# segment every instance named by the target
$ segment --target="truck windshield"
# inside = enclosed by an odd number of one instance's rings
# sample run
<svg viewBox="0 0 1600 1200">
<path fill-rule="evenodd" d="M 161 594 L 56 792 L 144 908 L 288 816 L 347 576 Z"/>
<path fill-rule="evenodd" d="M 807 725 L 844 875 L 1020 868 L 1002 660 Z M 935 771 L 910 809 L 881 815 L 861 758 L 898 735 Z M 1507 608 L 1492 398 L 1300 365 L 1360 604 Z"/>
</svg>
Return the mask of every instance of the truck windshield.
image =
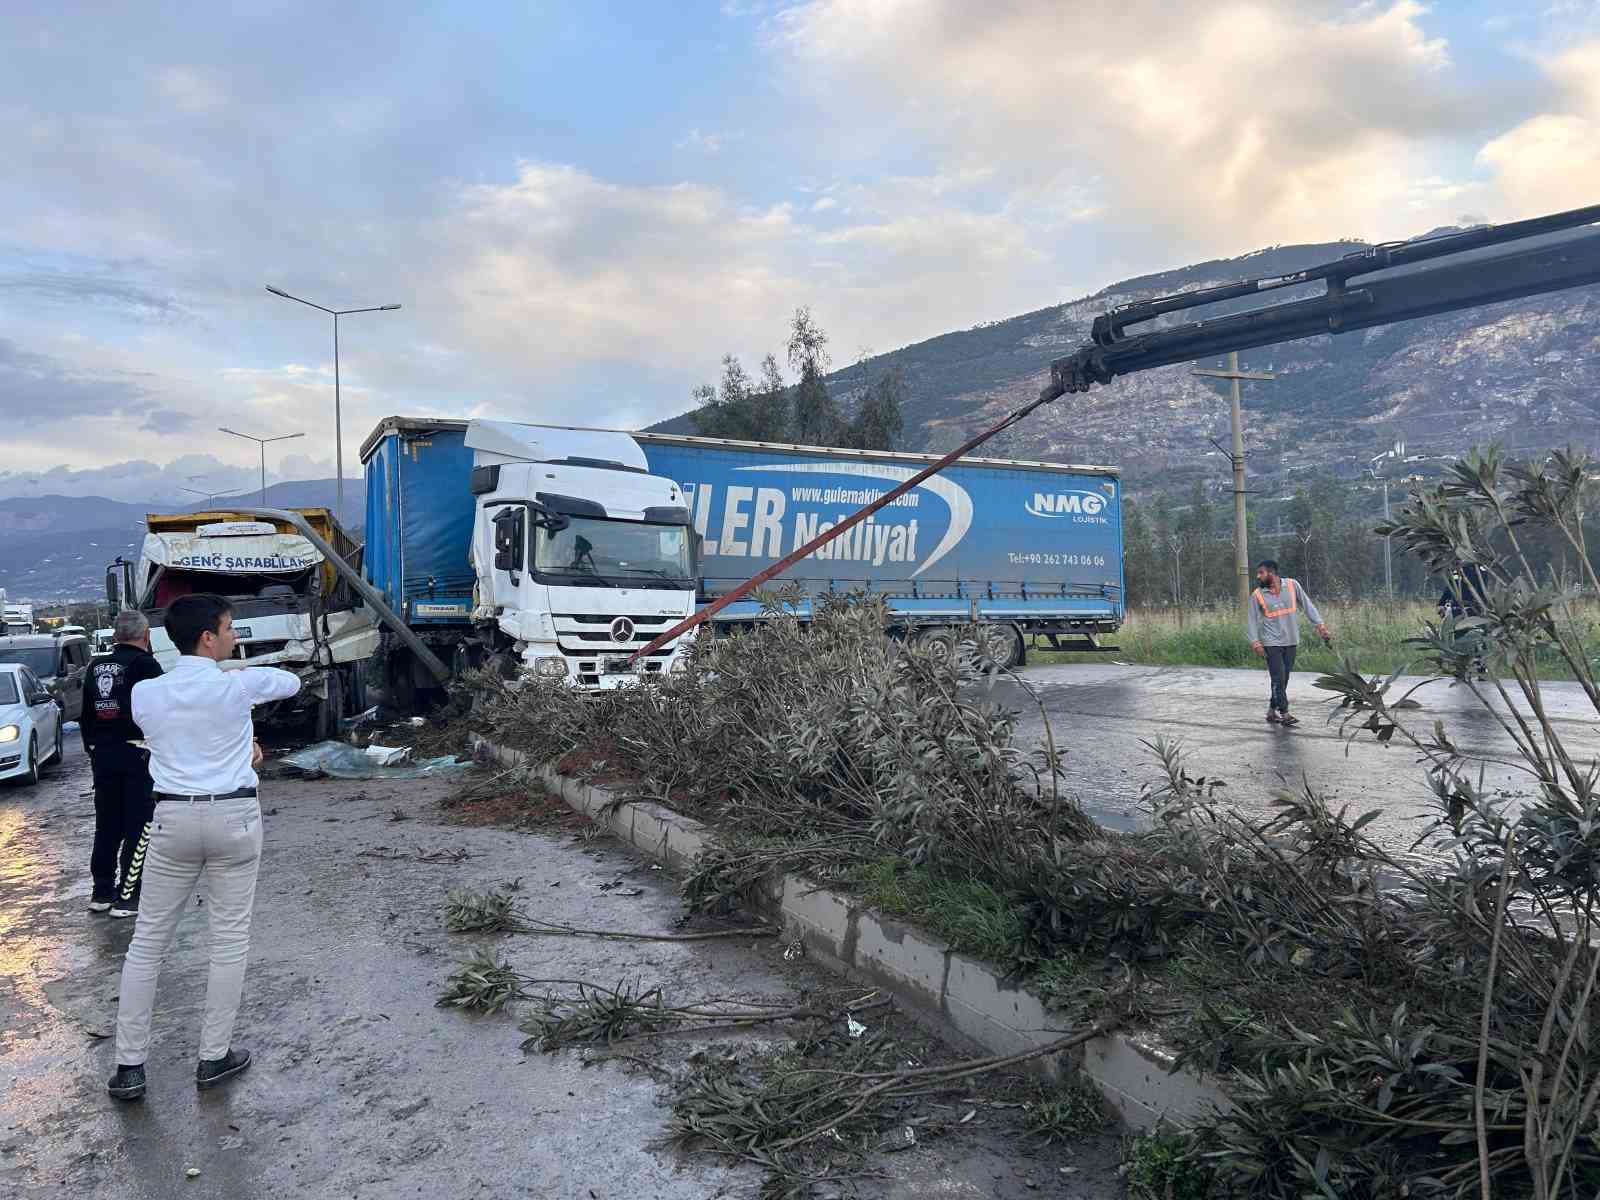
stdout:
<svg viewBox="0 0 1600 1200">
<path fill-rule="evenodd" d="M 566 528 L 556 532 L 540 529 L 536 537 L 535 569 L 544 574 L 591 578 L 600 582 L 637 581 L 645 579 L 667 580 L 686 584 L 692 577 L 687 527 L 680 525 L 665 525 L 574 517 Z"/>
</svg>

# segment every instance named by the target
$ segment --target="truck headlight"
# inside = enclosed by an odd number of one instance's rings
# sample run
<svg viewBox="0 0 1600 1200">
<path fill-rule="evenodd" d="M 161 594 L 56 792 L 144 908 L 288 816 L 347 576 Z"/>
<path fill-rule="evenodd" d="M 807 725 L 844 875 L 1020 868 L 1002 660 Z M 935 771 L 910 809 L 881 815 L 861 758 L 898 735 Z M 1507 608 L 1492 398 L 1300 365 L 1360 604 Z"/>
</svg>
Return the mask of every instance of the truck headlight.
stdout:
<svg viewBox="0 0 1600 1200">
<path fill-rule="evenodd" d="M 565 658 L 558 656 L 544 656 L 535 659 L 533 666 L 536 676 L 545 679 L 564 679 L 568 674 Z"/>
<path fill-rule="evenodd" d="M 6 725 L 0 727 L 0 743 L 5 743 L 14 742 L 19 739 L 21 731 L 19 725 Z"/>
</svg>

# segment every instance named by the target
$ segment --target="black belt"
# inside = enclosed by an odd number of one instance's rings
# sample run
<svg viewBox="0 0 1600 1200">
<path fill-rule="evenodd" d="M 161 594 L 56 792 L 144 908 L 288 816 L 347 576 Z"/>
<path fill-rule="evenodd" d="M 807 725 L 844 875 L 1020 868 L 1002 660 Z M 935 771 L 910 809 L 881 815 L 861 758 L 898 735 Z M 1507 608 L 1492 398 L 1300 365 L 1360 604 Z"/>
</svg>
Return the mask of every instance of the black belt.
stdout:
<svg viewBox="0 0 1600 1200">
<path fill-rule="evenodd" d="M 153 793 L 156 802 L 203 802 L 220 801 L 241 798 L 255 798 L 258 790 L 254 787 L 246 787 L 222 794 L 206 794 L 196 795 L 176 794 L 157 791 Z"/>
</svg>

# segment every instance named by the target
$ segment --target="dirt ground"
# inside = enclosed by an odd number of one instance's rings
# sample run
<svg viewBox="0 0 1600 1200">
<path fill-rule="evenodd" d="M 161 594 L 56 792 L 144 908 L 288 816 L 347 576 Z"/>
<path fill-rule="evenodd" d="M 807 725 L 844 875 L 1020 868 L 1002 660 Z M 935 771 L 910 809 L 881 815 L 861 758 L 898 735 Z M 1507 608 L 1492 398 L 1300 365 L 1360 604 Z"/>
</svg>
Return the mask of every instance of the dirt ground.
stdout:
<svg viewBox="0 0 1600 1200">
<path fill-rule="evenodd" d="M 693 942 L 637 942 L 449 933 L 442 917 L 447 892 L 520 883 L 522 901 L 536 917 L 580 926 L 672 931 L 683 914 L 673 880 L 552 800 L 526 796 L 486 771 L 465 779 L 350 782 L 269 777 L 262 785 L 266 840 L 252 935 L 251 961 L 235 1042 L 257 1055 L 250 1071 L 225 1088 L 198 1094 L 192 1075 L 205 976 L 204 884 L 171 952 L 161 981 L 146 1100 L 122 1105 L 107 1098 L 119 965 L 133 924 L 87 914 L 87 860 L 93 821 L 87 764 L 69 736 L 67 761 L 34 789 L 0 788 L 0 1196 L 262 1199 L 269 1197 L 539 1197 L 543 1200 L 679 1200 L 757 1196 L 762 1178 L 756 1169 L 661 1147 L 675 1078 L 701 1053 L 754 1055 L 786 1044 L 775 1030 L 632 1045 L 628 1061 L 570 1050 L 523 1055 L 515 1014 L 477 1015 L 434 1007 L 445 979 L 474 948 L 485 945 L 525 974 L 613 983 L 637 980 L 685 1001 L 712 995 L 788 1003 L 838 990 L 840 980 L 786 956 L 779 937 Z M 983 1078 L 968 1092 L 906 1117 L 920 1133 L 915 1148 L 874 1159 L 872 1172 L 825 1187 L 823 1197 L 1119 1197 L 1115 1131 L 1050 1146 L 1022 1136 L 1023 1111 L 1014 1083 Z M 913 1052 L 935 1059 L 951 1052 L 894 1023 Z M 900 1020 L 879 1009 L 872 1024 Z"/>
</svg>

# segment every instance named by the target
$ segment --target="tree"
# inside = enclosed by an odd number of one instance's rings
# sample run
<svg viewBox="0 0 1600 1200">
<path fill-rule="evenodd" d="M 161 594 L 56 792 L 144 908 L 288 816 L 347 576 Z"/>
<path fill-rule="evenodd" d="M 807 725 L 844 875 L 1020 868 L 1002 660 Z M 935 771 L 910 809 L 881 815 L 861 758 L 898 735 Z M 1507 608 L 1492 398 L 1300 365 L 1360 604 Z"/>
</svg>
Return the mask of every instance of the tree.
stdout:
<svg viewBox="0 0 1600 1200">
<path fill-rule="evenodd" d="M 1125 580 L 1125 605 L 1130 608 L 1148 606 L 1159 598 L 1162 568 L 1149 522 L 1141 505 L 1128 501 L 1124 504 Z"/>
<path fill-rule="evenodd" d="M 782 442 L 790 439 L 790 423 L 787 390 L 774 358 L 769 354 L 762 363 L 760 384 L 752 380 L 738 359 L 730 354 L 723 357 L 723 376 L 719 386 L 701 385 L 690 393 L 698 406 L 690 416 L 700 436 L 741 440 Z"/>
<path fill-rule="evenodd" d="M 1315 510 L 1310 496 L 1304 488 L 1299 488 L 1289 506 L 1288 520 L 1299 544 L 1299 561 L 1296 573 L 1309 588 L 1311 584 L 1311 544 L 1319 530 Z"/>
<path fill-rule="evenodd" d="M 851 423 L 845 439 L 849 447 L 866 450 L 892 450 L 903 429 L 903 405 L 908 393 L 904 372 L 898 365 L 878 375 L 863 393 L 855 419 Z"/>
<path fill-rule="evenodd" d="M 1182 564 L 1183 544 L 1179 523 L 1170 498 L 1166 492 L 1157 494 L 1152 513 L 1152 533 L 1155 544 L 1159 547 L 1164 560 L 1163 569 L 1170 591 L 1171 603 L 1177 605 L 1182 602 L 1183 594 Z"/>
<path fill-rule="evenodd" d="M 814 321 L 807 307 L 796 308 L 792 321 L 787 350 L 790 367 L 799 377 L 793 395 L 793 425 L 795 441 L 803 444 L 836 445 L 843 428 L 843 420 L 823 378 L 828 365 L 827 336 Z"/>
</svg>

